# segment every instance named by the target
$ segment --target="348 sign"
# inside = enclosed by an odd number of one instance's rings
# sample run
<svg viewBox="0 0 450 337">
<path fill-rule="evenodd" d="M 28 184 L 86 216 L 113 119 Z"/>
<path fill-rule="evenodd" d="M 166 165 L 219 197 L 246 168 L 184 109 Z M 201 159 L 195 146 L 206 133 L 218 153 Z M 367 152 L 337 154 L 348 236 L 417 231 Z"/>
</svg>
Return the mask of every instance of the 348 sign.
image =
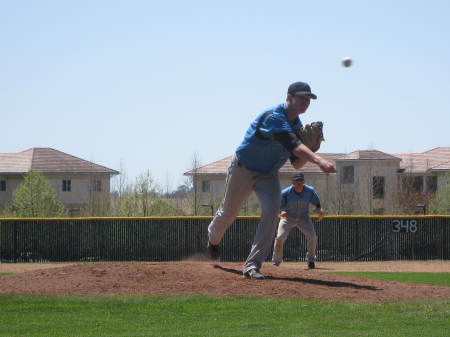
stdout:
<svg viewBox="0 0 450 337">
<path fill-rule="evenodd" d="M 412 220 L 401 219 L 403 220 L 399 220 L 395 219 L 397 220 L 393 220 L 393 232 L 399 233 L 397 232 L 415 233 L 417 230 L 417 220 L 411 219 Z"/>
</svg>

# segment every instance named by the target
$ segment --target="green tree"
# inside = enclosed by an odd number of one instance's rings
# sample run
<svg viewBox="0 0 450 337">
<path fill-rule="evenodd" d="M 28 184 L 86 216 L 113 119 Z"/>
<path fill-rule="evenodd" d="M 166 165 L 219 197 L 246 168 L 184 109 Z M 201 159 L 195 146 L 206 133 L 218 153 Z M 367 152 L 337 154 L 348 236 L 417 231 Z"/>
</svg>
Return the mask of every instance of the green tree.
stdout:
<svg viewBox="0 0 450 337">
<path fill-rule="evenodd" d="M 156 182 L 153 178 L 149 170 L 147 170 L 136 177 L 135 183 L 122 188 L 120 193 L 117 199 L 114 203 L 113 210 L 114 214 L 121 216 L 165 216 L 184 215 L 183 211 L 176 203 L 176 201 L 172 200 L 167 196 L 165 196 Z"/>
<path fill-rule="evenodd" d="M 428 213 L 435 214 L 450 214 L 450 174 L 447 174 L 444 183 L 440 187 L 436 193 L 435 197 L 431 199 L 428 205 Z"/>
<path fill-rule="evenodd" d="M 9 217 L 21 217 L 25 218 L 34 217 L 56 217 L 67 216 L 67 212 L 63 204 L 58 199 L 55 191 L 45 176 L 40 172 L 32 171 L 24 176 L 24 180 L 14 192 L 12 201 L 4 210 L 3 215 Z"/>
<path fill-rule="evenodd" d="M 119 214 L 123 216 L 149 216 L 153 215 L 153 204 L 157 196 L 157 186 L 149 170 L 147 170 L 139 175 L 136 179 L 134 186 L 130 186 L 122 195 L 122 196 L 119 208 Z"/>
<path fill-rule="evenodd" d="M 186 190 L 189 192 L 187 193 L 188 203 L 192 210 L 192 215 L 198 215 L 199 209 L 199 201 L 198 199 L 199 195 L 198 191 L 199 187 L 198 181 L 199 179 L 197 175 L 197 170 L 201 167 L 201 163 L 199 155 L 196 150 L 193 155 L 191 160 L 191 164 L 189 169 L 191 173 L 187 178 L 185 182 Z"/>
<path fill-rule="evenodd" d="M 139 213 L 139 209 L 135 195 L 133 192 L 132 188 L 127 189 L 129 190 L 123 192 L 118 203 L 117 208 L 117 212 L 119 216 L 136 216 L 140 215 Z"/>
<path fill-rule="evenodd" d="M 152 207 L 152 216 L 173 216 L 184 215 L 182 211 L 178 209 L 177 209 L 176 205 L 169 200 L 164 198 L 160 196 L 160 197 L 157 198 L 153 200 Z"/>
</svg>

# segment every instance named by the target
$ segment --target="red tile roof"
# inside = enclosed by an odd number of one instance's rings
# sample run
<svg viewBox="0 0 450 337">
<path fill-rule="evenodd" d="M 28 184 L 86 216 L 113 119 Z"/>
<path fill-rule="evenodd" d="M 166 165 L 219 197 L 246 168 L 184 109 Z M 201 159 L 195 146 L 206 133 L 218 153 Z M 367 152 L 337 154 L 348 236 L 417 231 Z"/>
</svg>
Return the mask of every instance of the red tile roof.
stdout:
<svg viewBox="0 0 450 337">
<path fill-rule="evenodd" d="M 407 172 L 415 173 L 414 172 L 420 173 L 428 171 L 445 171 L 450 170 L 450 147 L 440 147 L 421 153 L 401 154 L 394 155 L 402 159 L 400 166 L 402 168 Z"/>
<path fill-rule="evenodd" d="M 342 156 L 340 159 L 345 160 L 399 160 L 399 158 L 395 156 L 379 151 L 375 150 L 374 150 L 358 150 Z"/>
<path fill-rule="evenodd" d="M 31 167 L 32 159 L 32 150 L 29 150 L 18 153 L 0 153 L 0 173 L 22 173 L 30 171 Z"/>
<path fill-rule="evenodd" d="M 322 173 L 322 172 L 318 166 L 312 163 L 308 162 L 300 169 L 301 172 L 308 173 Z M 330 161 L 334 162 L 337 160 L 341 159 L 344 154 L 334 153 L 318 153 L 321 157 Z M 289 160 L 288 160 L 280 170 L 280 173 L 292 173 L 297 172 L 300 170 L 296 170 L 291 164 Z"/>
<path fill-rule="evenodd" d="M 210 175 L 219 174 L 225 175 L 227 171 L 227 169 L 232 159 L 232 155 L 221 160 L 199 167 L 196 171 L 197 174 L 206 174 Z M 303 172 L 321 172 L 321 170 L 315 165 L 311 163 L 307 163 L 301 170 Z M 280 173 L 292 173 L 298 171 L 293 168 L 289 161 L 287 161 L 284 166 L 280 169 Z M 320 153 L 320 156 L 329 160 L 333 161 L 341 157 L 344 154 L 334 154 Z M 184 175 L 194 175 L 194 169 L 184 173 Z"/>
<path fill-rule="evenodd" d="M 0 153 L 0 174 L 25 173 L 32 171 L 39 171 L 47 173 L 93 173 L 118 174 L 119 172 L 108 168 L 79 158 L 51 148 L 33 148 L 17 153 Z"/>
<path fill-rule="evenodd" d="M 188 175 L 194 175 L 195 171 L 198 174 L 225 174 L 230 163 L 232 158 L 232 156 L 230 156 L 200 167 L 195 170 L 191 170 L 183 174 Z"/>
<path fill-rule="evenodd" d="M 352 152 L 348 154 L 334 153 L 318 153 L 322 157 L 332 161 L 345 160 L 400 160 L 400 168 L 404 169 L 408 172 L 425 172 L 428 170 L 436 171 L 441 170 L 445 171 L 450 170 L 450 147 L 439 147 L 422 153 L 404 154 L 389 154 L 375 150 L 360 150 Z M 232 155 L 221 160 L 202 166 L 196 170 L 197 174 L 218 174 L 225 175 L 228 167 L 231 161 Z M 307 173 L 320 173 L 321 171 L 317 166 L 311 163 L 307 163 L 300 171 Z M 280 173 L 292 173 L 296 171 L 292 166 L 288 160 L 287 163 L 280 169 Z M 194 170 L 183 173 L 186 175 L 194 175 Z"/>
</svg>

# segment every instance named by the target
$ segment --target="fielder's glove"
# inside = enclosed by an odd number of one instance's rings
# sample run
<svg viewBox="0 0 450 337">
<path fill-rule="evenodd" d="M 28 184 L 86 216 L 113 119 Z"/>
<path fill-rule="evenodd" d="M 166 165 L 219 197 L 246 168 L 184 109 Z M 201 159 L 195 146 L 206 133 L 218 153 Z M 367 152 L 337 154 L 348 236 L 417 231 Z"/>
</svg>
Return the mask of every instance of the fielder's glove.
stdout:
<svg viewBox="0 0 450 337">
<path fill-rule="evenodd" d="M 317 215 L 317 222 L 321 221 L 323 219 L 325 214 L 324 215 L 324 210 L 322 208 L 318 208 L 316 209 Z"/>
<path fill-rule="evenodd" d="M 307 146 L 311 151 L 316 152 L 319 150 L 322 141 L 324 141 L 323 132 L 323 122 L 319 121 L 304 125 L 300 128 L 298 134 L 303 144 Z"/>
</svg>

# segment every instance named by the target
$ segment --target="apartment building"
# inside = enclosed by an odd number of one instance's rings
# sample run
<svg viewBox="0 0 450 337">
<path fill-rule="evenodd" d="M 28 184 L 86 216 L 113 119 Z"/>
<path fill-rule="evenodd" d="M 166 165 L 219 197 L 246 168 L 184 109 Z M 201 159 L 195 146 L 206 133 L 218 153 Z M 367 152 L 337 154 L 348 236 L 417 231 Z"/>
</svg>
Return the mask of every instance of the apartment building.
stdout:
<svg viewBox="0 0 450 337">
<path fill-rule="evenodd" d="M 78 215 L 80 208 L 89 203 L 93 196 L 109 196 L 110 190 L 110 180 L 113 175 L 120 173 L 117 171 L 51 148 L 33 148 L 17 153 L 0 153 L 0 210 L 8 203 L 12 200 L 14 190 L 20 185 L 23 180 L 24 175 L 31 171 L 40 171 L 45 175 L 54 189 L 59 199 L 65 206 L 71 215 Z"/>
<path fill-rule="evenodd" d="M 450 168 L 450 147 L 440 147 L 421 153 L 397 154 L 390 154 L 375 150 L 359 150 L 347 154 L 341 153 L 319 153 L 323 157 L 336 163 L 337 174 L 325 174 L 315 165 L 308 163 L 299 171 L 304 173 L 306 183 L 315 187 L 325 208 L 332 214 L 397 214 L 401 208 L 405 211 L 405 206 L 411 212 L 417 207 L 425 204 L 427 198 L 448 183 Z M 208 207 L 216 208 L 223 196 L 227 169 L 231 161 L 231 156 L 221 160 L 205 165 L 184 174 L 193 177 L 196 188 L 198 205 Z M 283 188 L 290 184 L 290 177 L 296 171 L 288 161 L 280 170 L 280 180 Z M 240 214 L 244 214 L 257 205 L 256 197 L 253 193 Z"/>
</svg>

